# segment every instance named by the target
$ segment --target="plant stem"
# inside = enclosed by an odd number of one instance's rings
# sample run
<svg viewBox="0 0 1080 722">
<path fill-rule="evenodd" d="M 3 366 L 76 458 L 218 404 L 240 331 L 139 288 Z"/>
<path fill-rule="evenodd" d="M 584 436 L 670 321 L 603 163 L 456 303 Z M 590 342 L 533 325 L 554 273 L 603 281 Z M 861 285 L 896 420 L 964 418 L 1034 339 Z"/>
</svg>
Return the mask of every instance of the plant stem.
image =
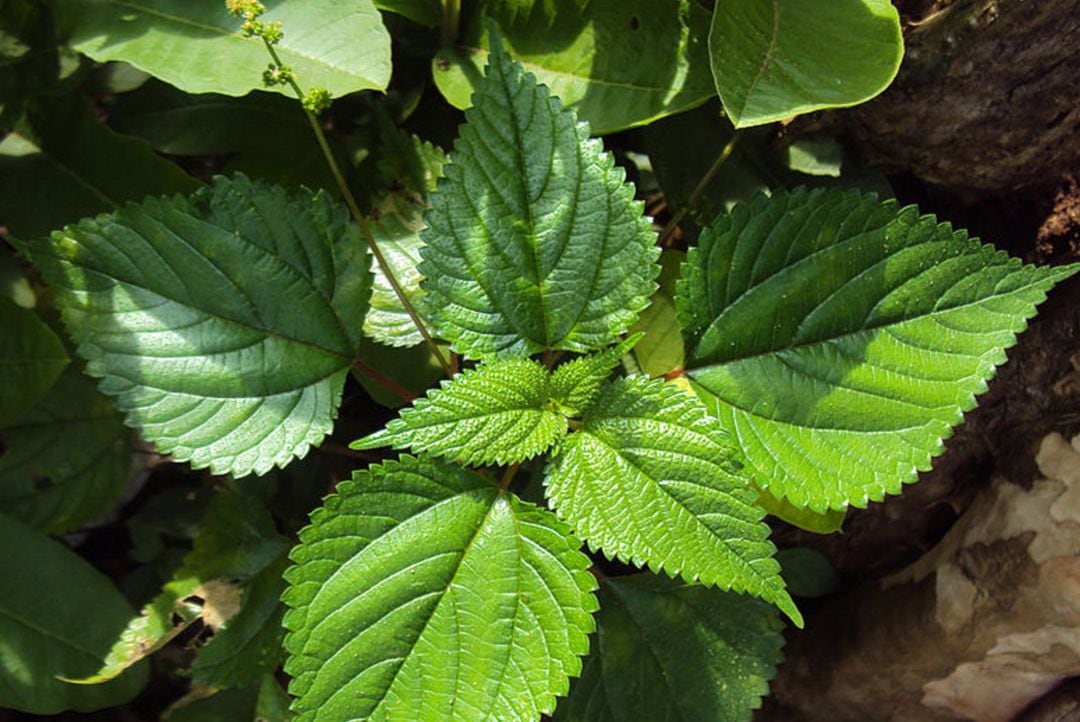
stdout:
<svg viewBox="0 0 1080 722">
<path fill-rule="evenodd" d="M 731 138 L 721 151 L 712 165 L 695 186 L 684 205 L 667 224 L 661 233 L 660 244 L 665 246 L 668 239 L 690 208 L 694 205 L 725 162 L 731 155 L 740 136 L 740 131 L 735 131 Z"/>
<path fill-rule="evenodd" d="M 514 463 L 504 471 L 499 484 L 500 489 L 505 491 L 509 486 L 516 474 L 519 467 L 519 463 Z"/>
<path fill-rule="evenodd" d="M 407 402 L 412 402 L 417 398 L 416 394 L 398 384 L 358 358 L 353 358 L 351 366 L 380 385 L 389 392 Z"/>
<path fill-rule="evenodd" d="M 442 48 L 450 47 L 456 40 L 458 35 L 460 16 L 460 0 L 443 0 Z"/>
<path fill-rule="evenodd" d="M 417 328 L 426 343 L 447 376 L 452 376 L 450 366 L 398 281 L 385 257 L 379 248 L 334 156 L 324 132 L 315 115 L 306 108 L 303 109 L 353 219 L 360 228 L 367 245 L 403 307 Z M 279 67 L 283 65 L 274 47 L 264 39 L 264 43 L 274 63 Z M 300 101 L 304 99 L 304 92 L 294 79 L 289 78 L 288 83 Z"/>
</svg>

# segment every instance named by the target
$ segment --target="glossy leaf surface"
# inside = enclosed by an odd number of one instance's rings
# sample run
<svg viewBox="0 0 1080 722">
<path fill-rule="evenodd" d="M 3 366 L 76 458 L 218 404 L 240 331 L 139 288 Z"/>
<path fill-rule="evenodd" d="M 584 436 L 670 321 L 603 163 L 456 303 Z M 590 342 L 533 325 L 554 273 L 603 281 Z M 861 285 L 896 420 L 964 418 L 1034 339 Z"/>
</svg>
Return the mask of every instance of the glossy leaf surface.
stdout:
<svg viewBox="0 0 1080 722">
<path fill-rule="evenodd" d="M 579 674 L 596 605 L 588 559 L 578 551 L 579 544 L 552 514 L 499 490 L 491 480 L 456 466 L 408 456 L 358 472 L 316 511 L 292 556 L 297 565 L 286 574 L 291 586 L 284 598 L 291 609 L 286 615 L 288 662 L 298 722 L 345 722 L 349 720 L 532 720 L 553 709 L 556 695 L 565 694 L 570 676 Z"/>
<path fill-rule="evenodd" d="M 686 342 L 688 375 L 710 410 L 737 441 L 752 466 L 757 484 L 796 506 L 821 511 L 880 500 L 925 469 L 987 382 L 1052 285 L 1076 272 L 1078 267 L 1038 268 L 1025 265 L 916 210 L 855 192 L 802 190 L 759 197 L 719 218 L 688 257 L 678 289 L 678 308 Z"/>
<path fill-rule="evenodd" d="M 302 191 L 293 194 L 241 178 L 221 179 L 190 197 L 151 198 L 110 215 L 86 220 L 31 245 L 31 255 L 57 294 L 57 303 L 91 375 L 102 378 L 100 390 L 115 397 L 127 420 L 160 450 L 196 467 L 237 476 L 264 472 L 303 454 L 329 432 L 358 340 L 371 282 L 367 254 L 346 212 L 323 195 Z"/>
</svg>

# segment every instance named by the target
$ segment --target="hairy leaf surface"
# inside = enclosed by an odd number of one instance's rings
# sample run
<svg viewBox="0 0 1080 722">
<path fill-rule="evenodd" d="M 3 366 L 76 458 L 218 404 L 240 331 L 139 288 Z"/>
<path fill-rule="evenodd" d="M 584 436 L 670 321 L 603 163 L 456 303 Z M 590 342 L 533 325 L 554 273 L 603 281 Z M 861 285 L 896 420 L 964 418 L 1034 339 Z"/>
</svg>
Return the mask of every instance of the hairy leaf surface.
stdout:
<svg viewBox="0 0 1080 722">
<path fill-rule="evenodd" d="M 485 18 L 493 18 L 503 31 L 516 57 L 600 135 L 644 124 L 673 113 L 679 113 L 707 100 L 716 93 L 708 70 L 707 41 L 709 13 L 691 0 L 530 0 L 509 2 L 498 0 L 483 3 L 469 17 L 460 46 L 439 54 L 432 68 L 437 86 L 451 104 L 467 109 L 487 51 L 482 25 Z"/>
<path fill-rule="evenodd" d="M 764 512 L 754 505 L 756 494 L 740 473 L 738 454 L 728 438 L 694 398 L 663 382 L 638 376 L 612 381 L 585 412 L 582 430 L 567 437 L 546 471 L 547 494 L 554 508 L 590 546 L 619 559 L 722 588 L 748 592 L 776 604 L 801 626 L 801 617 L 785 590 L 763 520 Z"/>
<path fill-rule="evenodd" d="M 756 473 L 756 482 L 774 495 L 815 511 L 861 505 L 899 491 L 942 450 L 942 443 L 979 395 L 1053 283 L 1074 274 L 1079 267 L 1039 268 L 1027 266 L 925 215 L 857 192 L 800 190 L 759 197 L 719 218 L 690 254 L 679 285 L 678 308 L 687 344 L 687 373 L 710 410 L 738 441 Z"/>
<path fill-rule="evenodd" d="M 74 48 L 100 62 L 121 59 L 187 92 L 243 95 L 252 90 L 263 89 L 262 74 L 269 60 L 261 38 L 243 38 L 240 20 L 227 13 L 224 1 L 204 0 L 48 0 L 58 24 L 58 34 Z M 269 4 L 262 21 L 284 23 L 284 37 L 276 49 L 283 63 L 292 67 L 305 87 L 321 86 L 338 96 L 363 89 L 385 89 L 390 77 L 390 39 L 372 0 L 352 0 L 346 4 L 332 0 L 284 0 Z M 291 95 L 287 86 L 274 86 L 273 90 Z"/>
<path fill-rule="evenodd" d="M 92 375 L 102 378 L 100 390 L 115 397 L 128 422 L 164 452 L 198 467 L 238 476 L 263 472 L 303 454 L 329 432 L 356 347 L 370 289 L 369 259 L 346 212 L 324 195 L 301 191 L 293 194 L 240 177 L 216 179 L 214 185 L 189 197 L 151 198 L 110 215 L 89 219 L 30 245 L 31 256 L 55 290 L 64 321 Z"/>
<path fill-rule="evenodd" d="M 549 402 L 548 373 L 543 364 L 527 359 L 507 359 L 479 366 L 460 374 L 401 412 L 400 418 L 392 420 L 385 429 L 353 443 L 351 448 L 366 449 L 388 445 L 452 458 L 466 465 L 507 464 L 531 458 L 547 449 L 568 430 L 566 417 Z"/>
<path fill-rule="evenodd" d="M 555 696 L 567 692 L 569 676 L 579 674 L 596 606 L 588 559 L 578 551 L 579 543 L 552 514 L 499 490 L 488 478 L 449 464 L 408 456 L 357 473 L 315 513 L 292 556 L 297 565 L 286 574 L 292 587 L 285 593 L 288 663 L 297 722 L 345 722 L 349 720 L 532 720 L 554 709 Z"/>
<path fill-rule="evenodd" d="M 33 311 L 23 308 L 6 298 L 0 296 L 0 427 L 5 426 L 36 402 L 54 383 L 69 361 L 67 354 L 57 336 Z"/>
<path fill-rule="evenodd" d="M 898 13 L 888 0 L 834 0 L 824 3 L 813 0 L 742 0 L 716 2 L 709 39 L 710 56 L 715 83 L 726 112 L 736 127 L 759 125 L 818 109 L 851 106 L 872 98 L 886 88 L 898 71 L 904 49 Z"/>
<path fill-rule="evenodd" d="M 546 348 L 583 352 L 609 344 L 634 321 L 653 291 L 658 270 L 653 232 L 622 171 L 570 111 L 512 61 L 496 41 L 488 69 L 435 194 L 431 198 L 421 270 L 437 330 L 458 351 L 472 358 L 530 354 Z"/>
<path fill-rule="evenodd" d="M 0 685 L 0 706 L 47 716 L 66 710 L 89 711 L 117 705 L 135 696 L 146 683 L 146 667 L 135 668 L 121 678 L 107 684 L 87 687 L 61 681 L 57 676 L 78 677 L 94 671 L 100 664 L 133 610 L 109 579 L 61 544 L 11 518 L 0 514 L 0 547 L 8 552 L 0 556 L 0 635 L 4 672 Z"/>
<path fill-rule="evenodd" d="M 644 574 L 606 579 L 598 591 L 601 607 L 597 617 L 597 632 L 582 677 L 573 684 L 569 698 L 561 702 L 554 716 L 555 722 L 635 722 L 639 720 L 678 720 L 682 722 L 745 722 L 751 719 L 781 658 L 782 625 L 775 610 L 757 600 L 723 591 Z"/>
<path fill-rule="evenodd" d="M 0 430 L 0 444 L 5 451 L 0 457 L 0 510 L 34 527 L 53 534 L 68 532 L 110 511 L 125 493 L 131 469 L 130 434 L 110 400 L 95 389 L 93 382 L 77 368 L 69 367 L 45 396 L 9 426 Z"/>
<path fill-rule="evenodd" d="M 613 347 L 598 353 L 574 359 L 556 368 L 550 378 L 550 395 L 564 410 L 568 415 L 577 416 L 595 400 L 603 384 L 619 364 L 623 356 L 631 351 L 642 339 L 642 334 L 638 333 L 633 335 Z"/>
</svg>

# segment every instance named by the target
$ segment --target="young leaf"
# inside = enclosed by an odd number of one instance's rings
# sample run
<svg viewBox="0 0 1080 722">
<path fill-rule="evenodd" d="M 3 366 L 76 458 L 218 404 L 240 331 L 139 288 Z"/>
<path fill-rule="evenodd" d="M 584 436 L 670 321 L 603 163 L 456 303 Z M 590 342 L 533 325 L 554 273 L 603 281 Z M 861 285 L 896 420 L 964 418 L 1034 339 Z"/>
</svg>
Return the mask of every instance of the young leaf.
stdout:
<svg viewBox="0 0 1080 722">
<path fill-rule="evenodd" d="M 621 170 L 570 111 L 508 57 L 496 40 L 486 76 L 469 111 L 426 218 L 429 228 L 422 233 L 423 283 L 439 335 L 451 341 L 454 349 L 471 358 L 530 354 L 546 348 L 585 352 L 609 344 L 634 321 L 655 287 L 657 249 L 653 245 L 654 234 Z"/>
<path fill-rule="evenodd" d="M 0 367 L 3 371 L 0 381 L 0 426 L 5 426 L 27 409 L 49 389 L 59 376 L 69 360 L 61 342 L 54 332 L 31 311 L 23 308 L 6 298 L 0 296 Z"/>
<path fill-rule="evenodd" d="M 601 606 L 597 618 L 597 634 L 582 676 L 572 687 L 569 698 L 561 702 L 553 718 L 555 722 L 635 722 L 639 720 L 679 720 L 687 722 L 748 722 L 768 689 L 768 682 L 775 674 L 775 666 L 781 659 L 782 625 L 774 609 L 754 599 L 711 588 L 689 585 L 648 574 L 606 579 L 598 593 Z"/>
<path fill-rule="evenodd" d="M 390 445 L 452 458 L 466 465 L 507 464 L 531 458 L 544 451 L 567 431 L 567 418 L 549 402 L 548 373 L 542 365 L 529 359 L 508 359 L 485 364 L 460 374 L 401 412 L 400 418 L 391 421 L 385 429 L 353 443 L 352 448 L 367 449 Z"/>
<path fill-rule="evenodd" d="M 642 339 L 642 333 L 637 333 L 611 348 L 599 353 L 575 359 L 560 366 L 552 373 L 550 381 L 550 395 L 570 416 L 577 416 L 594 401 L 602 386 L 625 354 L 629 353 Z"/>
<path fill-rule="evenodd" d="M 110 215 L 87 220 L 29 245 L 29 253 L 57 294 L 57 303 L 91 375 L 102 378 L 101 391 L 114 396 L 127 421 L 163 452 L 215 473 L 260 474 L 303 454 L 329 432 L 357 344 L 371 281 L 368 256 L 346 212 L 323 194 L 301 191 L 288 196 L 283 190 L 241 178 L 223 179 L 189 197 L 151 198 Z"/>
<path fill-rule="evenodd" d="M 0 511 L 53 535 L 67 532 L 110 511 L 125 493 L 131 469 L 130 433 L 109 399 L 97 392 L 92 381 L 76 368 L 68 368 L 46 395 L 11 425 L 0 431 L 0 441 L 5 451 L 0 457 Z"/>
<path fill-rule="evenodd" d="M 97 669 L 133 610 L 109 579 L 59 543 L 14 520 L 0 514 L 0 547 L 8 552 L 0 556 L 0 638 L 3 642 L 3 682 L 0 686 L 0 706 L 47 716 L 66 710 L 90 711 L 120 704 L 135 696 L 146 683 L 146 667 L 132 669 L 127 675 L 106 685 L 88 687 L 70 684 L 57 678 L 84 675 Z"/>
<path fill-rule="evenodd" d="M 450 464 L 407 457 L 356 473 L 313 517 L 292 557 L 297 564 L 286 575 L 292 587 L 285 593 L 288 661 L 297 722 L 363 720 L 531 720 L 553 709 L 556 695 L 566 693 L 569 677 L 579 673 L 596 606 L 588 560 L 566 528 L 548 512 L 501 491 L 487 478 Z"/>
<path fill-rule="evenodd" d="M 469 107 L 488 47 L 483 43 L 483 22 L 487 17 L 497 21 L 516 57 L 599 135 L 639 125 L 694 107 L 715 94 L 707 58 L 708 11 L 692 0 L 629 0 L 584 3 L 579 0 L 518 0 L 514 2 L 487 1 L 467 16 L 461 46 L 440 53 L 432 67 L 436 85 L 450 103 L 461 109 Z"/>
<path fill-rule="evenodd" d="M 261 39 L 242 37 L 239 20 L 227 13 L 224 2 L 179 0 L 127 0 L 122 3 L 99 3 L 92 0 L 49 0 L 61 36 L 74 48 L 98 61 L 124 60 L 191 94 L 214 92 L 237 96 L 262 87 L 261 77 L 269 59 Z M 271 4 L 262 20 L 283 23 L 285 35 L 276 48 L 283 64 L 290 65 L 307 87 L 320 86 L 337 95 L 368 89 L 385 89 L 391 72 L 390 38 L 371 0 L 354 0 L 346 4 L 332 0 L 285 0 Z M 291 89 L 277 85 L 273 89 L 290 95 Z"/>
<path fill-rule="evenodd" d="M 741 467 L 736 449 L 696 399 L 669 385 L 642 377 L 627 377 L 608 384 L 585 414 L 582 430 L 567 437 L 549 466 L 545 483 L 552 506 L 590 546 L 622 560 L 683 576 L 688 580 L 746 592 L 774 603 L 801 626 L 801 617 L 785 591 L 761 511 L 754 505 L 755 493 L 746 480 L 737 475 Z"/>
<path fill-rule="evenodd" d="M 687 347 L 687 372 L 708 408 L 741 444 L 761 487 L 795 505 L 821 511 L 880 500 L 925 469 L 988 380 L 1053 284 L 1079 271 L 1080 266 L 1040 268 L 1025 265 L 917 212 L 857 191 L 799 191 L 760 197 L 719 218 L 688 257 L 678 289 L 678 307 Z"/>
<path fill-rule="evenodd" d="M 836 0 L 826 3 L 806 0 L 742 0 L 716 3 L 709 38 L 710 57 L 716 85 L 726 112 L 736 127 L 760 125 L 822 108 L 851 106 L 866 101 L 884 90 L 896 75 L 904 51 L 898 13 L 888 0 Z"/>
</svg>

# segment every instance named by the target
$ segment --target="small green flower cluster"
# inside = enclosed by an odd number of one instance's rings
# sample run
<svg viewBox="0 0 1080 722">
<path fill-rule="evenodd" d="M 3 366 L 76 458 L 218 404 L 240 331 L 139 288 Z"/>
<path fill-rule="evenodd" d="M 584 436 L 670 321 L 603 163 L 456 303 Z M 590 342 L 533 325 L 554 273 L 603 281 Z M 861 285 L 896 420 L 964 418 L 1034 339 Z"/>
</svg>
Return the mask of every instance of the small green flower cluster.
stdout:
<svg viewBox="0 0 1080 722">
<path fill-rule="evenodd" d="M 244 20 L 241 31 L 246 38 L 257 37 L 262 39 L 271 53 L 273 60 L 263 72 L 263 81 L 266 86 L 291 85 L 300 93 L 294 72 L 290 66 L 280 62 L 273 50 L 273 46 L 277 45 L 284 36 L 281 22 L 264 22 L 258 19 L 265 11 L 265 6 L 257 0 L 226 0 L 226 7 L 229 13 Z M 327 109 L 332 101 L 332 97 L 326 89 L 317 87 L 303 94 L 301 100 L 303 107 L 310 112 L 317 114 Z"/>
</svg>

